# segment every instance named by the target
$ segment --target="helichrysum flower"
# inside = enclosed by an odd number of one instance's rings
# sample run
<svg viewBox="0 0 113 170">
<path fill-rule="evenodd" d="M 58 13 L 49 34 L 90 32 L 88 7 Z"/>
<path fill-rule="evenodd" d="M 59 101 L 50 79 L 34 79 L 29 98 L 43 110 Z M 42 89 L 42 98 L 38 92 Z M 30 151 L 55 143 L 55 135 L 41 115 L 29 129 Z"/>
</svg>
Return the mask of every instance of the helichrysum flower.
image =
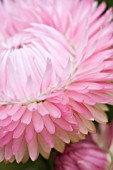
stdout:
<svg viewBox="0 0 113 170">
<path fill-rule="evenodd" d="M 108 162 L 107 158 L 107 154 L 97 146 L 91 138 L 89 135 L 86 140 L 80 142 L 75 144 L 71 144 L 67 146 L 66 147 L 64 153 L 62 154 L 57 155 L 56 160 L 56 170 L 90 170 L 106 170 Z"/>
<path fill-rule="evenodd" d="M 37 159 L 39 152 L 47 159 L 52 147 L 63 153 L 64 148 L 64 143 L 75 142 L 84 137 L 88 132 L 95 132 L 95 128 L 92 121 L 95 120 L 101 123 L 107 123 L 107 115 L 103 112 L 107 109 L 104 104 L 113 104 L 113 87 L 112 83 L 113 79 L 113 34 L 112 11 L 109 10 L 103 14 L 105 10 L 105 5 L 103 2 L 98 8 L 93 0 L 83 0 L 85 1 L 75 0 L 66 1 L 60 0 L 52 1 L 47 0 L 41 1 L 30 0 L 26 1 L 14 1 L 4 0 L 3 4 L 1 3 L 0 9 L 1 37 L 5 40 L 0 40 L 0 75 L 1 79 L 0 84 L 0 161 L 4 160 L 12 162 L 15 158 L 17 162 L 28 160 L 29 155 L 32 160 Z"/>
<path fill-rule="evenodd" d="M 104 125 L 100 125 L 98 128 L 98 132 L 95 134 L 93 134 L 93 136 L 94 140 L 99 144 L 97 145 L 101 145 L 99 146 L 107 151 L 108 150 L 109 150 L 113 142 L 113 121 L 112 121 L 108 124 Z"/>
<path fill-rule="evenodd" d="M 105 151 L 108 157 L 109 161 L 108 165 L 108 169 L 112 170 L 113 168 L 113 119 L 109 124 L 105 125 L 100 125 L 98 128 L 98 133 L 95 134 L 91 136 L 93 136 L 93 139 L 100 147 L 101 148 Z"/>
</svg>

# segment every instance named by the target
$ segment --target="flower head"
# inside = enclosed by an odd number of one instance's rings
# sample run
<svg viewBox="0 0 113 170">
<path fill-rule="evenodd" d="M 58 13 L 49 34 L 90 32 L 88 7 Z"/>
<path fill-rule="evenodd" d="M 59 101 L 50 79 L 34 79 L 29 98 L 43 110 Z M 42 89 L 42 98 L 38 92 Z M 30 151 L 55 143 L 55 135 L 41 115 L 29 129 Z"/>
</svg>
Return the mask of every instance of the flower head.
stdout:
<svg viewBox="0 0 113 170">
<path fill-rule="evenodd" d="M 92 170 L 90 169 L 99 170 L 106 170 L 107 164 L 108 162 L 106 153 L 99 148 L 94 142 L 89 135 L 86 140 L 80 142 L 75 144 L 71 144 L 67 146 L 66 146 L 65 150 L 63 154 L 59 154 L 56 159 L 56 170 L 73 170 L 71 169 L 78 170 Z"/>
<path fill-rule="evenodd" d="M 113 104 L 113 66 L 113 34 L 112 11 L 110 10 L 103 14 L 105 7 L 104 3 L 100 6 L 98 8 L 93 0 L 86 0 L 82 1 L 78 0 L 66 0 L 65 5 L 63 0 L 53 0 L 55 1 L 43 0 L 46 5 L 42 5 L 42 1 L 37 0 L 19 1 L 10 1 L 4 0 L 4 2 L 0 7 L 1 14 L 0 18 L 1 28 L 1 34 L 4 40 L 0 42 L 0 78 L 1 76 L 0 86 L 0 161 L 4 160 L 12 162 L 15 158 L 17 162 L 28 160 L 29 155 L 32 160 L 37 159 L 39 152 L 47 159 L 52 147 L 63 153 L 65 143 L 69 143 L 71 141 L 76 142 L 83 138 L 89 132 L 95 132 L 95 127 L 92 122 L 95 120 L 101 123 L 107 123 L 107 117 L 104 111 L 108 108 L 103 104 Z"/>
<path fill-rule="evenodd" d="M 0 84 L 0 101 L 1 105 L 0 110 L 0 142 L 1 152 L 3 157 L 0 159 L 12 160 L 13 156 L 17 157 L 16 158 L 17 162 L 21 161 L 25 155 L 25 153 L 28 153 L 33 161 L 37 158 L 39 152 L 47 158 L 51 149 L 51 148 L 55 147 L 59 150 L 64 148 L 64 144 L 62 140 L 62 137 L 65 142 L 69 142 L 70 140 L 69 136 L 65 131 L 74 133 L 78 131 L 76 118 L 75 120 L 71 107 L 67 103 L 69 98 L 65 99 L 64 90 L 65 83 L 68 83 L 69 79 L 69 69 L 71 56 L 70 51 L 64 38 L 61 34 L 52 28 L 44 25 L 34 25 L 36 26 L 23 31 L 22 33 L 10 38 L 6 41 L 1 44 L 0 49 L 0 75 L 2 78 Z M 68 68 L 68 72 L 66 71 Z"/>
<path fill-rule="evenodd" d="M 93 139 L 100 147 L 102 149 L 105 151 L 106 151 L 107 155 L 109 159 L 108 169 L 112 170 L 113 168 L 113 119 L 109 124 L 105 125 L 101 125 L 98 127 L 99 129 L 97 134 L 93 134 L 92 137 L 93 135 Z"/>
</svg>

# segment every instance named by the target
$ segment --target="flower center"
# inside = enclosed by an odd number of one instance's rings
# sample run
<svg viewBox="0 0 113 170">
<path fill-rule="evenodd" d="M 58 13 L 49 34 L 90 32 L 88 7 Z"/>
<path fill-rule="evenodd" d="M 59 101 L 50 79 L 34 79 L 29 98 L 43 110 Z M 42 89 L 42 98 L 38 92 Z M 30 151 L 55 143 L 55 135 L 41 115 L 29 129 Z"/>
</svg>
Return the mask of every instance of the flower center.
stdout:
<svg viewBox="0 0 113 170">
<path fill-rule="evenodd" d="M 0 63 L 1 61 L 0 70 L 0 75 L 2 78 L 0 85 L 0 102 L 2 103 L 13 104 L 18 103 L 27 104 L 35 102 L 39 103 L 44 101 L 46 98 L 56 94 L 57 93 L 62 92 L 65 88 L 66 84 L 69 83 L 70 75 L 73 67 L 72 56 L 70 49 L 68 46 L 67 42 L 63 36 L 58 32 L 54 29 L 50 27 L 41 25 L 36 25 L 35 27 L 25 30 L 22 33 L 15 36 L 7 39 L 7 41 L 2 44 L 0 48 Z"/>
</svg>

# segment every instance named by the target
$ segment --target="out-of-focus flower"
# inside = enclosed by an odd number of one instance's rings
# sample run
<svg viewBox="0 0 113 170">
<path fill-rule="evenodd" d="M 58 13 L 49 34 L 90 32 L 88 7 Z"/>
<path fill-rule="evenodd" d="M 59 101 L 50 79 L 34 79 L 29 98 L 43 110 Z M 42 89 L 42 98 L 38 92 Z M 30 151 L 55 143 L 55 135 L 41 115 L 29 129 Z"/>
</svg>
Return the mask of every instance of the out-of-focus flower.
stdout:
<svg viewBox="0 0 113 170">
<path fill-rule="evenodd" d="M 90 170 L 106 170 L 108 162 L 107 158 L 107 154 L 101 149 L 96 145 L 90 136 L 89 135 L 86 140 L 80 142 L 75 144 L 71 144 L 67 146 L 66 147 L 64 153 L 62 154 L 57 155 L 56 160 L 56 170 Z"/>
<path fill-rule="evenodd" d="M 97 142 L 99 146 L 105 150 L 109 150 L 113 142 L 113 121 L 110 121 L 112 122 L 106 125 L 100 125 L 98 128 L 98 132 L 97 133 L 93 135 L 93 137 L 95 141 L 96 142 Z M 113 153 L 113 150 L 112 151 Z"/>
<path fill-rule="evenodd" d="M 95 120 L 101 123 L 107 123 L 107 117 L 104 112 L 107 108 L 104 104 L 108 103 L 113 104 L 113 47 L 113 34 L 112 11 L 110 10 L 103 14 L 105 7 L 104 3 L 100 6 L 98 8 L 93 0 L 86 0 L 82 1 L 78 0 L 66 0 L 65 5 L 63 0 L 57 0 L 53 1 L 45 0 L 43 2 L 47 5 L 43 5 L 41 1 L 30 0 L 26 1 L 22 0 L 18 1 L 14 1 L 4 0 L 3 5 L 0 6 L 0 13 L 1 33 L 5 40 L 1 43 L 0 41 L 0 75 L 1 79 L 0 84 L 0 161 L 4 160 L 12 162 L 15 158 L 17 162 L 28 160 L 29 155 L 32 160 L 37 159 L 39 152 L 47 159 L 52 147 L 63 153 L 64 148 L 64 143 L 75 142 L 83 138 L 89 132 L 95 132 L 95 128 L 92 121 Z"/>
<path fill-rule="evenodd" d="M 92 135 L 94 140 L 100 147 L 101 148 L 107 153 L 109 161 L 108 168 L 111 170 L 113 169 L 113 119 L 110 124 L 104 125 L 100 125 L 98 128 L 98 133 L 93 135 Z"/>
</svg>

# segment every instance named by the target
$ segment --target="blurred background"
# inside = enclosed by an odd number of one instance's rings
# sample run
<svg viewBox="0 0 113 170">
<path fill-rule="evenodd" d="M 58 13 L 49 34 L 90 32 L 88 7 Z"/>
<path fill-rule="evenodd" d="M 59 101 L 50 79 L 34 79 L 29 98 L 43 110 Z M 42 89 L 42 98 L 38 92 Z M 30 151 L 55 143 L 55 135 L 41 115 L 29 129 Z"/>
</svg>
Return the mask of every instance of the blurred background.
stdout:
<svg viewBox="0 0 113 170">
<path fill-rule="evenodd" d="M 54 150 L 51 154 L 50 158 L 51 159 L 47 160 L 44 159 L 40 156 L 37 161 L 33 162 L 30 159 L 27 163 L 23 164 L 22 163 L 18 164 L 15 162 L 11 164 L 9 163 L 0 163 L 0 170 L 53 170 L 54 164 L 54 158 L 55 152 Z M 109 123 L 113 118 L 113 107 L 111 106 L 109 106 L 110 110 L 107 114 L 109 118 Z M 113 0 L 105 0 L 105 2 L 107 3 L 108 9 L 111 5 L 113 8 Z M 103 0 L 98 0 L 99 3 L 103 2 Z"/>
<path fill-rule="evenodd" d="M 108 6 L 108 7 L 113 6 L 113 0 L 103 0 L 105 1 L 102 0 L 98 0 L 100 4 L 102 2 L 106 2 Z"/>
</svg>

